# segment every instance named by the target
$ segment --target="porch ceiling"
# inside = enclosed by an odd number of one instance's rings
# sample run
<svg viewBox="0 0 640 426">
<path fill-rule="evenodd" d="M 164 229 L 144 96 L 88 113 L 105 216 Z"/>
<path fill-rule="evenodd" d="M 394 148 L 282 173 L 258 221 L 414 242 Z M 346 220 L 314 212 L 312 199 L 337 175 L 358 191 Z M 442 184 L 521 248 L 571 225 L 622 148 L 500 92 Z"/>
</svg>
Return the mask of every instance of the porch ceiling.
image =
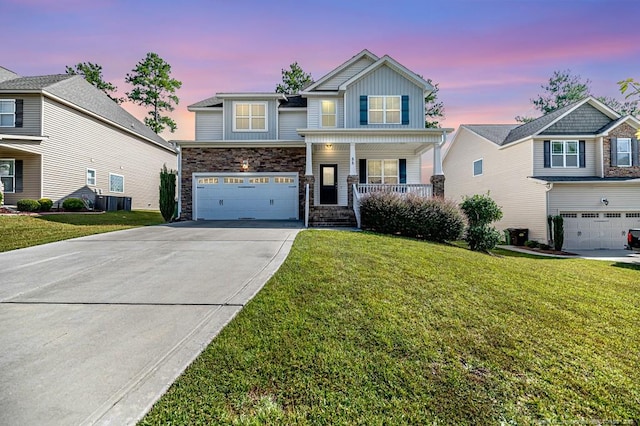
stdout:
<svg viewBox="0 0 640 426">
<path fill-rule="evenodd" d="M 415 143 L 360 143 L 356 145 L 356 152 L 360 151 L 377 152 L 383 152 L 387 151 L 391 148 L 411 150 L 417 154 L 432 147 L 431 144 Z M 314 153 L 331 151 L 336 152 L 349 152 L 350 148 L 350 143 L 315 143 L 312 145 Z"/>
</svg>

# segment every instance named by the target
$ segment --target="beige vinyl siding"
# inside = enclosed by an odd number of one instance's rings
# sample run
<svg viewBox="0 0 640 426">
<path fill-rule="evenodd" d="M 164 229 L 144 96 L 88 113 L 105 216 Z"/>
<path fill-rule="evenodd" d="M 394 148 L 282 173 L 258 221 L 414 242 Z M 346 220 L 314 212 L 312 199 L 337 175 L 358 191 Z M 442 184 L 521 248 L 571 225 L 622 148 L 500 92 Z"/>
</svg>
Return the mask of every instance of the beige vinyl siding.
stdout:
<svg viewBox="0 0 640 426">
<path fill-rule="evenodd" d="M 5 147 L 0 146 L 0 159 L 6 159 L 23 160 L 23 191 L 15 193 L 4 193 L 4 204 L 11 205 L 15 205 L 19 199 L 37 199 L 41 198 L 41 156 Z"/>
<path fill-rule="evenodd" d="M 547 240 L 546 227 L 546 199 L 545 186 L 528 178 L 531 174 L 531 158 L 532 148 L 531 141 L 526 141 L 501 150 L 497 145 L 464 128 L 460 128 L 455 141 L 443 161 L 443 169 L 445 177 L 445 197 L 458 202 L 462 201 L 463 197 L 478 194 L 489 194 L 503 210 L 503 219 L 494 225 L 500 230 L 513 227 L 529 229 L 529 237 L 542 242 Z M 483 162 L 483 175 L 473 177 L 473 162 L 481 158 Z"/>
<path fill-rule="evenodd" d="M 42 135 L 41 130 L 41 95 L 32 94 L 23 94 L 15 95 L 1 94 L 0 99 L 23 99 L 23 127 L 0 127 L 0 133 L 18 135 Z"/>
<path fill-rule="evenodd" d="M 344 128 L 344 101 L 343 97 L 321 97 L 317 98 L 313 97 L 314 98 L 308 98 L 307 123 L 307 128 L 321 128 L 321 100 L 336 100 L 336 128 Z"/>
<path fill-rule="evenodd" d="M 631 211 L 635 212 L 640 211 L 640 184 L 636 183 L 601 184 L 584 184 L 554 183 L 553 189 L 549 192 L 549 214 L 556 215 L 562 212 L 610 212 Z M 609 203 L 606 207 L 601 201 L 602 198 L 606 198 Z"/>
<path fill-rule="evenodd" d="M 175 154 L 83 114 L 46 98 L 44 104 L 44 133 L 50 137 L 39 146 L 43 156 L 43 196 L 51 198 L 54 202 L 71 196 L 92 195 L 95 190 L 101 190 L 103 195 L 131 196 L 133 209 L 158 209 L 159 172 L 163 164 L 172 169 L 177 169 L 177 158 Z M 109 193 L 109 172 L 124 176 L 124 194 Z M 96 187 L 86 187 L 86 168 L 96 169 Z"/>
<path fill-rule="evenodd" d="M 303 138 L 298 134 L 297 129 L 305 127 L 307 120 L 306 115 L 306 111 L 280 111 L 279 116 L 279 132 L 278 139 L 283 140 L 302 140 Z"/>
<path fill-rule="evenodd" d="M 314 90 L 327 90 L 334 91 L 338 90 L 339 86 L 353 77 L 374 63 L 372 59 L 364 57 L 355 62 L 320 85 Z"/>
<path fill-rule="evenodd" d="M 195 140 L 219 140 L 223 139 L 223 115 L 221 109 L 217 111 L 197 111 L 195 114 Z"/>
<path fill-rule="evenodd" d="M 586 151 L 585 156 L 585 168 L 562 168 L 558 167 L 548 168 L 544 168 L 544 140 L 534 140 L 533 165 L 534 165 L 533 176 L 596 176 L 596 144 L 594 139 L 580 139 L 585 141 L 585 147 Z M 552 140 L 561 140 L 563 139 L 555 138 Z M 568 140 L 578 140 L 573 138 Z"/>
</svg>

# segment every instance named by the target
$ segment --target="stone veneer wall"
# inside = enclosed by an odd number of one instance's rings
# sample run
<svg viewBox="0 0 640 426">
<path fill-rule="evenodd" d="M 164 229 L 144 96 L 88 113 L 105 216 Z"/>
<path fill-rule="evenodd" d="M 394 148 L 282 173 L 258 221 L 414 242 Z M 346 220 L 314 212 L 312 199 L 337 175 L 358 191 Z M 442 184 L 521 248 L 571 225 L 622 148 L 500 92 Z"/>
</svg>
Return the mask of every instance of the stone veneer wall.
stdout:
<svg viewBox="0 0 640 426">
<path fill-rule="evenodd" d="M 624 167 L 611 167 L 611 138 L 635 138 L 636 130 L 628 124 L 624 123 L 619 126 L 610 132 L 608 136 L 604 138 L 603 147 L 604 177 L 640 177 L 640 166 Z M 637 164 L 638 159 L 636 158 L 633 162 Z"/>
<path fill-rule="evenodd" d="M 192 174 L 197 172 L 232 173 L 242 172 L 241 165 L 244 160 L 248 160 L 249 166 L 248 172 L 298 172 L 299 180 L 299 219 L 304 216 L 304 200 L 305 166 L 306 156 L 304 147 L 280 148 L 192 148 L 182 147 L 181 182 L 181 219 L 192 219 L 193 210 L 192 199 Z"/>
<path fill-rule="evenodd" d="M 444 198 L 445 194 L 445 175 L 432 175 L 430 181 L 432 185 L 432 193 L 434 197 L 439 197 Z"/>
</svg>

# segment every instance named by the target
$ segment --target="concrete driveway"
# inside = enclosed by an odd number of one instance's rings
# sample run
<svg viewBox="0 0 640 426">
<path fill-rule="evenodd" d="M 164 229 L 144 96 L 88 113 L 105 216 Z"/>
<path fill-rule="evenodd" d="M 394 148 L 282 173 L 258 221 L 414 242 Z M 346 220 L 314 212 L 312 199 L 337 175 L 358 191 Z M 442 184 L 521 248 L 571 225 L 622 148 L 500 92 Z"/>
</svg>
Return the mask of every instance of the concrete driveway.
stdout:
<svg viewBox="0 0 640 426">
<path fill-rule="evenodd" d="M 286 257 L 300 226 L 298 222 L 187 222 L 170 225 L 140 228 L 65 241 L 0 254 L 0 425 L 19 425 L 134 424 L 184 369 L 261 288 Z"/>
</svg>

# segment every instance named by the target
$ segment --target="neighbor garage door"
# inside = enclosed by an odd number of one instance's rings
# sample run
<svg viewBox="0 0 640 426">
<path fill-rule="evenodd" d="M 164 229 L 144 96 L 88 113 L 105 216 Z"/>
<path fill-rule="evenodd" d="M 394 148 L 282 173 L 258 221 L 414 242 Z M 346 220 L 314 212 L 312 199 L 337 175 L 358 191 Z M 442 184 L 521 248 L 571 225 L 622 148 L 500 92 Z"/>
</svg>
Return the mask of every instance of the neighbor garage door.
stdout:
<svg viewBox="0 0 640 426">
<path fill-rule="evenodd" d="M 640 227 L 640 212 L 565 212 L 560 214 L 564 219 L 565 240 L 563 248 L 568 249 L 595 249 L 599 248 L 616 249 L 621 249 L 625 248 L 628 229 Z"/>
<path fill-rule="evenodd" d="M 237 220 L 246 219 L 283 220 L 298 219 L 298 174 L 266 173 L 260 173 L 246 174 L 200 174 L 194 175 L 194 208 L 196 220 Z"/>
</svg>

